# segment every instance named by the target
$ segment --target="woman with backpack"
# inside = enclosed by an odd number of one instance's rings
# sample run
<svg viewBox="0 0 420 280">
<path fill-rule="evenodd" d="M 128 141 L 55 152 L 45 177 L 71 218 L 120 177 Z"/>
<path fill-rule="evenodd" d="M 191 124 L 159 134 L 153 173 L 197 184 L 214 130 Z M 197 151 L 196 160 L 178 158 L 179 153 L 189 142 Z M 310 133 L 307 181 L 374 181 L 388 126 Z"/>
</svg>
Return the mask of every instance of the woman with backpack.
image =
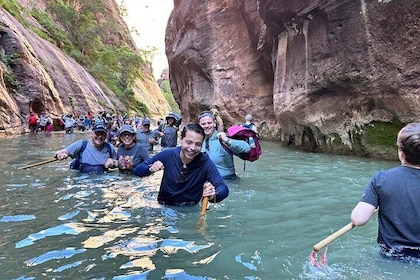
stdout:
<svg viewBox="0 0 420 280">
<path fill-rule="evenodd" d="M 214 162 L 219 172 L 223 179 L 234 179 L 237 177 L 235 171 L 233 156 L 235 154 L 246 153 L 250 151 L 251 147 L 246 141 L 228 138 L 225 132 L 218 132 L 216 119 L 212 113 L 204 110 L 198 117 L 199 123 L 203 128 L 205 133 L 205 140 L 201 151 L 207 153 L 212 161 Z M 221 146 L 223 142 L 225 147 Z"/>
</svg>

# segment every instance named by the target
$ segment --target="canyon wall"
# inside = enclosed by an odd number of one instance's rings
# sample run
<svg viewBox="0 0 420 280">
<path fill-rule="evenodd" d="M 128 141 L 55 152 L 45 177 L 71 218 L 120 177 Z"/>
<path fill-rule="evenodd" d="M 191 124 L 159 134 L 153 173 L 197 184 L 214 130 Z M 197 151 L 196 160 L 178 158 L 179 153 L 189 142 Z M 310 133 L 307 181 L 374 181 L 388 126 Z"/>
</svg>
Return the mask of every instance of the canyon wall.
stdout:
<svg viewBox="0 0 420 280">
<path fill-rule="evenodd" d="M 241 123 L 247 113 L 251 113 L 262 137 L 310 151 L 352 154 L 396 159 L 395 142 L 396 131 L 407 122 L 419 122 L 420 110 L 419 73 L 419 26 L 420 2 L 413 0 L 390 1 L 318 0 L 295 1 L 281 0 L 238 1 L 230 0 L 212 1 L 190 0 L 176 0 L 167 28 L 166 40 L 172 90 L 184 116 L 195 120 L 200 110 L 218 107 L 226 124 Z"/>
<path fill-rule="evenodd" d="M 11 65 L 1 64 L 0 70 L 3 78 L 6 71 L 11 71 L 20 86 L 20 90 L 12 91 L 6 85 L 7 81 L 0 79 L 0 134 L 5 135 L 23 133 L 27 131 L 27 117 L 30 111 L 40 114 L 44 109 L 56 120 L 63 114 L 71 113 L 77 116 L 88 112 L 97 113 L 103 111 L 126 113 L 127 109 L 116 95 L 102 83 L 98 81 L 73 59 L 67 55 L 57 46 L 41 38 L 31 30 L 21 24 L 17 19 L 0 7 L 0 50 L 4 56 L 11 56 L 15 57 Z M 133 90 L 135 97 L 147 106 L 152 117 L 158 117 L 166 115 L 169 111 L 169 107 L 158 85 L 153 77 L 150 67 L 142 67 L 141 71 L 143 79 L 136 79 Z M 126 45 L 135 51 L 135 45 L 124 22 L 119 16 L 117 4 L 114 0 L 103 0 L 107 13 L 97 17 L 103 21 L 112 18 L 120 25 L 118 32 L 107 34 L 108 43 L 124 41 Z M 45 10 L 46 1 L 28 1 L 22 0 L 20 2 L 24 8 L 30 10 L 34 9 Z M 35 19 L 22 12 L 25 17 L 24 20 L 37 28 L 42 29 Z"/>
</svg>

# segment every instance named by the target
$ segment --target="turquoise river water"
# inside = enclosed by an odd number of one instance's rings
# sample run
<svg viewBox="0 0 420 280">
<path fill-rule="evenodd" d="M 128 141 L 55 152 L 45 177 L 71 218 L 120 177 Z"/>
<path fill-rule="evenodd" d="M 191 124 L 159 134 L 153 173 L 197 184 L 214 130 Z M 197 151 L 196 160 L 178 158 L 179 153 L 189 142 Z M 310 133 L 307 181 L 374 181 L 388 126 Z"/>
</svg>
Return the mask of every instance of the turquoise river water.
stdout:
<svg viewBox="0 0 420 280">
<path fill-rule="evenodd" d="M 283 148 L 278 143 L 262 142 L 263 155 L 257 162 L 247 163 L 244 172 L 242 160 L 235 162 L 240 179 L 227 182 L 231 193 L 223 203 L 209 206 L 205 220 L 199 220 L 200 206 L 182 208 L 161 206 L 156 201 L 161 173 L 145 178 L 115 172 L 102 175 L 84 175 L 68 170 L 69 160 L 54 162 L 25 170 L 18 167 L 52 158 L 52 153 L 76 140 L 90 137 L 87 133 L 64 134 L 57 132 L 47 136 L 43 133 L 0 139 L 1 154 L 0 169 L 0 279 L 248 279 L 419 279 L 420 268 L 418 264 L 404 263 L 383 258 L 378 253 L 376 242 L 377 221 L 376 217 L 363 227 L 355 228 L 329 245 L 327 266 L 314 268 L 308 260 L 313 245 L 350 222 L 349 217 L 351 210 L 359 199 L 371 176 L 378 170 L 393 167 L 400 163 L 345 156 L 306 153 Z"/>
</svg>

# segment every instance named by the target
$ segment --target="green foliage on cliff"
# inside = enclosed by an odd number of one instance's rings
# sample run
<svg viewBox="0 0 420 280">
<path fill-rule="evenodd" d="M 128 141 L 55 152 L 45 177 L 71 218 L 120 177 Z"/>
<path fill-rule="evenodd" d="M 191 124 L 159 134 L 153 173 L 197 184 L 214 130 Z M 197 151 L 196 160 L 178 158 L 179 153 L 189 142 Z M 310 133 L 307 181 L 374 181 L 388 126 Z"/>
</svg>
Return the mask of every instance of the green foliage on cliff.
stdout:
<svg viewBox="0 0 420 280">
<path fill-rule="evenodd" d="M 163 94 L 171 109 L 171 111 L 180 113 L 180 109 L 178 105 L 175 100 L 171 91 L 170 85 L 168 80 L 160 80 L 159 85 L 163 93 Z"/>
<path fill-rule="evenodd" d="M 11 68 L 14 63 L 17 58 L 18 60 L 18 55 L 14 54 L 15 55 L 6 55 L 1 52 L 0 53 L 0 60 L 4 65 L 4 67 L 0 67 L 5 69 L 2 73 L 3 80 L 7 89 L 11 92 L 15 92 L 15 91 L 19 92 L 21 90 L 21 86 L 19 82 L 16 78 Z"/>
<path fill-rule="evenodd" d="M 365 135 L 366 143 L 370 145 L 377 145 L 389 147 L 396 147 L 396 143 L 397 135 L 399 131 L 404 125 L 401 121 L 395 118 L 390 122 L 373 122 L 369 124 L 369 125 L 365 127 Z"/>
<path fill-rule="evenodd" d="M 21 10 L 23 9 L 22 5 L 18 2 L 13 0 L 0 0 L 0 6 L 6 10 L 14 17 L 20 22 L 23 23 L 24 21 L 24 20 L 21 14 Z"/>
<path fill-rule="evenodd" d="M 0 0 L 0 5 L 28 28 L 33 30 L 37 35 L 61 48 L 64 52 L 71 56 L 97 79 L 101 81 L 109 88 L 115 92 L 122 102 L 129 108 L 133 107 L 132 102 L 136 103 L 136 111 L 140 114 L 148 114 L 148 109 L 145 104 L 135 100 L 134 96 L 128 96 L 136 78 L 142 78 L 140 71 L 141 67 L 150 65 L 147 51 L 138 53 L 130 48 L 123 40 L 118 40 L 121 27 L 118 23 L 109 18 L 105 20 L 99 20 L 101 14 L 106 17 L 107 12 L 102 1 L 80 0 L 47 0 L 46 12 L 36 9 L 28 11 L 15 0 Z M 23 19 L 22 13 L 26 13 L 36 19 L 42 27 L 31 25 Z"/>
</svg>

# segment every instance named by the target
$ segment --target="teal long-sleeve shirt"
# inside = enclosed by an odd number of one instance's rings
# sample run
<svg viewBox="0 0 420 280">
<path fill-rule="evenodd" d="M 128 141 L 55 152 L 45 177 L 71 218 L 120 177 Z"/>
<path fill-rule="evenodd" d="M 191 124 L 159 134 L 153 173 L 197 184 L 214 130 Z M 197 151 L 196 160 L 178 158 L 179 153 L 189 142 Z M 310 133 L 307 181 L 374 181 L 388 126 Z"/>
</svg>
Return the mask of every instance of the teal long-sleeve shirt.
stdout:
<svg viewBox="0 0 420 280">
<path fill-rule="evenodd" d="M 240 140 L 230 139 L 231 146 L 229 148 L 232 153 L 229 153 L 221 144 L 218 137 L 218 133 L 216 131 L 208 140 L 208 146 L 207 144 L 207 140 L 203 143 L 201 152 L 206 152 L 210 158 L 215 164 L 222 178 L 230 178 L 236 176 L 233 155 L 231 154 L 247 153 L 251 149 L 249 145 L 246 141 Z"/>
</svg>

